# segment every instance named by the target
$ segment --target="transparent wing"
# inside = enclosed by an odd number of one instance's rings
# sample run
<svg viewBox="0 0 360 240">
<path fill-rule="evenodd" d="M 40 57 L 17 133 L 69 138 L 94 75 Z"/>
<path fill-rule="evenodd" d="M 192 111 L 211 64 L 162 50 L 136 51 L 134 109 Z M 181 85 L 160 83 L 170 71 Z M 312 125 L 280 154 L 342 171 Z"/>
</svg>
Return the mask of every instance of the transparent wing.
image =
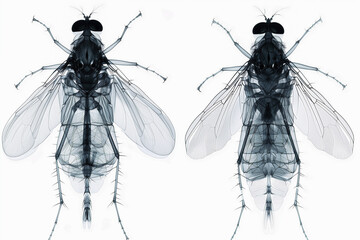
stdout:
<svg viewBox="0 0 360 240">
<path fill-rule="evenodd" d="M 2 144 L 4 152 L 10 157 L 17 158 L 27 153 L 31 153 L 35 148 L 45 140 L 50 133 L 60 122 L 60 118 L 63 95 L 63 90 L 61 86 L 61 75 L 57 74 L 56 75 L 40 87 L 32 94 L 10 118 L 4 128 L 2 136 Z"/>
<path fill-rule="evenodd" d="M 114 73 L 113 87 L 112 91 L 113 95 L 114 122 L 122 129 L 127 136 L 139 146 L 141 150 L 148 154 L 158 156 L 165 156 L 171 153 L 175 144 L 175 130 L 170 120 L 163 111 L 142 92 L 136 85 L 131 83 L 117 73 Z"/>
<path fill-rule="evenodd" d="M 294 121 L 297 126 L 309 139 L 317 148 L 330 154 L 337 158 L 347 158 L 352 154 L 354 142 L 354 136 L 350 127 L 346 121 L 317 90 L 313 88 L 307 80 L 295 66 L 291 66 L 292 73 L 294 78 L 295 85 L 292 96 L 292 103 L 294 114 Z"/>
<path fill-rule="evenodd" d="M 243 105 L 245 101 L 245 94 L 243 88 L 243 77 L 240 73 L 236 73 L 234 77 L 224 89 L 217 94 L 207 106 L 192 123 L 186 133 L 185 142 L 187 153 L 190 157 L 197 159 L 202 158 L 224 147 L 234 133 L 238 131 L 242 124 L 242 119 L 241 117 Z"/>
</svg>

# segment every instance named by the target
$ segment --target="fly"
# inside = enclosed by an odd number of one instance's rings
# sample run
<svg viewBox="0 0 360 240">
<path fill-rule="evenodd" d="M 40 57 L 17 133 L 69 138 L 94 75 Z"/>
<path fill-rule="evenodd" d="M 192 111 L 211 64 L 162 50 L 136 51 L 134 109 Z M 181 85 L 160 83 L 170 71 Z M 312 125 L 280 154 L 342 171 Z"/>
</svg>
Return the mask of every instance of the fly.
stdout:
<svg viewBox="0 0 360 240">
<path fill-rule="evenodd" d="M 294 204 L 303 234 L 308 240 L 300 215 L 298 207 L 298 201 L 300 181 L 300 163 L 299 150 L 296 139 L 294 124 L 299 128 L 318 149 L 322 150 L 338 158 L 347 158 L 353 153 L 354 135 L 349 125 L 345 120 L 318 91 L 313 88 L 299 69 L 316 71 L 333 79 L 345 87 L 340 81 L 315 67 L 293 62 L 288 59 L 304 37 L 321 19 L 316 21 L 287 52 L 278 35 L 285 33 L 282 25 L 265 16 L 265 22 L 260 22 L 253 27 L 253 33 L 259 36 L 253 45 L 251 54 L 237 43 L 226 28 L 214 20 L 213 23 L 225 30 L 235 46 L 248 60 L 245 64 L 240 66 L 224 67 L 204 80 L 198 87 L 199 92 L 204 83 L 210 78 L 224 71 L 235 71 L 234 75 L 225 88 L 218 93 L 215 97 L 192 123 L 187 131 L 185 139 L 187 154 L 193 158 L 202 158 L 216 151 L 220 150 L 241 127 L 241 133 L 237 163 L 238 178 L 241 200 L 241 209 L 232 239 L 234 238 L 240 223 L 242 214 L 246 206 L 243 194 L 242 176 L 247 180 L 249 188 L 258 208 L 265 211 L 265 219 L 271 219 L 272 211 L 279 208 L 288 190 L 287 184 L 293 177 L 297 178 Z"/>
<path fill-rule="evenodd" d="M 71 180 L 81 182 L 84 196 L 83 203 L 83 222 L 89 225 L 91 221 L 91 187 L 93 182 L 102 182 L 104 178 L 115 167 L 115 182 L 112 202 L 115 207 L 119 223 L 126 238 L 129 239 L 122 223 L 118 209 L 118 178 L 120 157 L 114 127 L 114 123 L 120 127 L 129 138 L 133 141 L 146 153 L 156 156 L 165 156 L 171 153 L 174 147 L 175 139 L 175 133 L 172 123 L 162 110 L 154 103 L 134 84 L 125 76 L 117 66 L 134 66 L 142 68 L 160 76 L 165 82 L 166 78 L 154 71 L 135 62 L 108 59 L 105 55 L 121 42 L 130 24 L 136 19 L 141 16 L 141 12 L 126 25 L 120 37 L 108 47 L 104 49 L 100 37 L 94 32 L 101 32 L 103 28 L 100 22 L 84 15 L 84 19 L 76 21 L 72 26 L 72 31 L 77 34 L 72 44 L 71 51 L 55 39 L 50 30 L 45 24 L 34 18 L 33 20 L 44 26 L 55 44 L 70 55 L 63 63 L 45 66 L 27 75 L 15 86 L 18 87 L 24 79 L 42 70 L 54 70 L 46 82 L 33 93 L 28 99 L 11 117 L 4 128 L 2 137 L 3 149 L 7 156 L 14 158 L 19 158 L 29 154 L 37 148 L 48 136 L 53 129 L 60 124 L 60 131 L 55 156 L 55 161 L 59 202 L 58 211 L 49 238 L 53 236 L 56 225 L 58 221 L 61 209 L 64 203 L 59 170 L 61 169 L 69 176 Z"/>
</svg>

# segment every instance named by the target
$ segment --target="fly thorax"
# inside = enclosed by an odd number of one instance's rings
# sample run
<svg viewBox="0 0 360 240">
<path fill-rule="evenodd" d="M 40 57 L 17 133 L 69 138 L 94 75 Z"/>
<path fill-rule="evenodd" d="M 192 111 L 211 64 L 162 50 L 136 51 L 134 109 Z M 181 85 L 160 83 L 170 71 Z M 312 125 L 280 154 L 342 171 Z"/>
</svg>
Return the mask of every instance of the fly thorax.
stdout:
<svg viewBox="0 0 360 240">
<path fill-rule="evenodd" d="M 273 80 L 277 75 L 281 74 L 284 64 L 284 54 L 282 49 L 277 46 L 271 41 L 264 41 L 254 52 L 252 60 L 254 64 L 254 69 L 256 74 L 262 78 L 269 81 Z"/>
<path fill-rule="evenodd" d="M 97 84 L 98 79 L 98 75 L 101 69 L 103 61 L 103 54 L 100 45 L 93 41 L 88 36 L 84 36 L 83 40 L 79 42 L 74 46 L 72 56 L 72 61 L 73 68 L 78 79 L 78 83 L 83 90 L 90 90 L 94 88 Z"/>
</svg>

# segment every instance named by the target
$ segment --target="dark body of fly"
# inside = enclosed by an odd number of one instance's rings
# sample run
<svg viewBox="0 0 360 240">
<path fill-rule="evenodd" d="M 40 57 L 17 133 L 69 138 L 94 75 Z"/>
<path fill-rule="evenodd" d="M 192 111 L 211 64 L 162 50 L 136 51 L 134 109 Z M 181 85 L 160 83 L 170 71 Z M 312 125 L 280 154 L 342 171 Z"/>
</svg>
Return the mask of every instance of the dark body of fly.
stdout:
<svg viewBox="0 0 360 240">
<path fill-rule="evenodd" d="M 111 81 L 104 68 L 108 61 L 102 50 L 102 43 L 92 34 L 90 30 L 97 31 L 102 31 L 102 26 L 97 20 L 89 20 L 89 17 L 85 17 L 85 20 L 80 20 L 73 25 L 73 32 L 82 31 L 82 33 L 73 43 L 73 48 L 71 54 L 64 64 L 60 67 L 59 71 L 69 70 L 65 76 L 63 85 L 64 91 L 64 104 L 62 108 L 61 126 L 59 139 L 55 156 L 59 161 L 65 171 L 72 177 L 83 179 L 85 184 L 84 201 L 84 210 L 83 221 L 91 221 L 90 207 L 90 178 L 95 177 L 100 177 L 106 175 L 116 161 L 119 156 L 116 140 L 113 127 L 113 110 L 111 105 L 107 104 L 100 104 L 100 102 L 105 102 L 110 100 Z"/>
<path fill-rule="evenodd" d="M 16 158 L 21 157 L 35 150 L 47 137 L 56 126 L 61 123 L 55 158 L 59 205 L 55 221 L 49 237 L 50 240 L 58 221 L 61 209 L 64 203 L 60 175 L 60 168 L 77 184 L 73 185 L 84 194 L 83 207 L 83 222 L 87 224 L 91 221 L 91 202 L 90 195 L 93 184 L 99 185 L 104 181 L 104 177 L 113 169 L 115 169 L 114 191 L 112 201 L 115 207 L 118 221 L 126 238 L 129 239 L 120 218 L 118 207 L 118 181 L 120 157 L 113 123 L 121 128 L 126 135 L 140 147 L 144 152 L 153 156 L 166 156 L 172 152 L 175 142 L 175 131 L 170 120 L 163 111 L 134 84 L 130 82 L 117 66 L 132 66 L 139 67 L 155 74 L 165 80 L 167 79 L 151 69 L 142 66 L 135 62 L 107 58 L 105 54 L 113 49 L 122 39 L 130 24 L 142 14 L 140 13 L 126 25 L 121 36 L 113 43 L 104 49 L 100 38 L 96 32 L 101 32 L 103 28 L 100 22 L 84 15 L 84 20 L 75 21 L 71 30 L 77 34 L 72 44 L 72 50 L 68 49 L 55 39 L 50 30 L 46 25 L 34 18 L 33 20 L 44 26 L 56 45 L 69 54 L 67 60 L 60 64 L 45 66 L 25 76 L 16 86 L 17 88 L 25 78 L 43 70 L 55 70 L 48 80 L 32 94 L 26 102 L 14 113 L 5 126 L 2 137 L 2 144 L 4 151 L 8 156 Z"/>
<path fill-rule="evenodd" d="M 266 220 L 271 219 L 272 211 L 280 207 L 287 192 L 290 180 L 296 176 L 296 188 L 294 204 L 304 236 L 308 240 L 300 215 L 298 207 L 298 199 L 300 183 L 300 158 L 295 133 L 294 124 L 303 132 L 316 147 L 338 158 L 346 158 L 352 154 L 354 138 L 351 128 L 347 123 L 327 101 L 322 95 L 313 88 L 300 71 L 300 69 L 316 71 L 333 79 L 345 87 L 341 82 L 317 68 L 298 63 L 291 62 L 288 58 L 311 28 L 322 20 L 316 21 L 288 51 L 284 52 L 285 48 L 277 34 L 283 34 L 284 30 L 281 25 L 265 17 L 266 21 L 256 24 L 253 29 L 253 34 L 260 34 L 252 48 L 251 55 L 235 41 L 228 30 L 215 20 L 212 22 L 224 29 L 235 46 L 248 60 L 244 65 L 238 66 L 224 67 L 204 80 L 200 85 L 197 90 L 210 78 L 224 71 L 232 71 L 236 72 L 224 89 L 219 92 L 191 124 L 185 136 L 186 153 L 193 158 L 202 158 L 224 147 L 234 134 L 241 128 L 237 162 L 241 204 L 240 212 L 236 227 L 231 239 L 235 237 L 244 210 L 246 206 L 243 194 L 242 176 L 247 180 L 250 191 L 258 208 L 265 211 Z"/>
<path fill-rule="evenodd" d="M 284 52 L 284 48 L 280 41 L 274 38 L 270 26 L 278 23 L 271 23 L 269 18 L 266 23 L 259 23 L 265 25 L 265 29 L 264 35 L 253 47 L 253 53 L 247 64 L 245 71 L 248 76 L 244 82 L 244 88 L 246 99 L 244 106 L 243 124 L 240 142 L 238 164 L 240 164 L 245 178 L 251 182 L 260 181 L 263 187 L 261 192 L 257 183 L 249 184 L 249 188 L 260 208 L 264 208 L 269 217 L 275 205 L 279 207 L 286 194 L 287 189 L 286 182 L 292 178 L 297 166 L 299 162 L 297 145 L 295 139 L 295 133 L 293 125 L 293 120 L 290 103 L 290 98 L 292 91 L 292 80 L 289 73 L 288 61 Z M 275 181 L 276 187 L 272 186 Z"/>
</svg>

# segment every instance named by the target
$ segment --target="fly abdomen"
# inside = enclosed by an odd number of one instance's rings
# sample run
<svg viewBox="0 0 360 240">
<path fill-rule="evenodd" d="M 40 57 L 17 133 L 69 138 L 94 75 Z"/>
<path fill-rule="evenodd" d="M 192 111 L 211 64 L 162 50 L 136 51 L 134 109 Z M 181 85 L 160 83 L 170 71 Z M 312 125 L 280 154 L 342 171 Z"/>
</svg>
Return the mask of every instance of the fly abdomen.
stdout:
<svg viewBox="0 0 360 240">
<path fill-rule="evenodd" d="M 65 87 L 66 92 L 70 93 L 64 101 L 64 105 L 62 109 L 62 125 L 60 129 L 60 135 L 58 143 L 58 148 L 61 143 L 64 134 L 66 135 L 59 153 L 59 161 L 62 165 L 62 169 L 70 176 L 81 179 L 88 178 L 94 178 L 106 175 L 111 169 L 116 160 L 116 157 L 109 139 L 109 132 L 113 140 L 117 145 L 114 127 L 112 126 L 113 118 L 113 112 L 112 105 L 108 105 L 108 93 L 109 87 L 105 85 L 97 92 L 84 96 L 72 93 L 73 88 L 69 86 Z M 73 116 L 70 122 L 68 117 L 74 103 L 79 103 Z M 102 118 L 99 109 L 100 107 L 106 114 L 105 118 Z"/>
<path fill-rule="evenodd" d="M 86 97 L 85 100 L 84 118 L 83 137 L 83 154 L 82 158 L 83 172 L 85 178 L 90 178 L 91 176 L 92 171 L 92 167 L 94 159 L 91 159 L 90 154 L 91 156 L 91 122 L 89 104 L 89 97 Z"/>
<path fill-rule="evenodd" d="M 248 180 L 249 188 L 258 208 L 265 210 L 266 217 L 270 219 L 272 211 L 278 209 L 281 205 L 288 189 L 287 186 L 297 168 L 295 155 L 288 136 L 286 128 L 281 122 L 274 121 L 270 124 L 252 124 L 245 149 L 242 156 L 241 167 L 245 178 Z M 242 143 L 246 131 L 243 127 L 242 134 Z M 294 128 L 290 126 L 293 138 L 294 136 Z M 262 118 L 261 114 L 257 117 Z"/>
<path fill-rule="evenodd" d="M 82 169 L 83 175 L 85 179 L 85 187 L 83 205 L 83 223 L 91 222 L 91 206 L 90 191 L 89 180 L 91 176 L 92 172 L 92 166 L 95 160 L 94 158 L 91 158 L 91 122 L 89 102 L 89 97 L 85 97 L 84 115 L 83 134 L 83 148 L 82 165 Z"/>
</svg>

